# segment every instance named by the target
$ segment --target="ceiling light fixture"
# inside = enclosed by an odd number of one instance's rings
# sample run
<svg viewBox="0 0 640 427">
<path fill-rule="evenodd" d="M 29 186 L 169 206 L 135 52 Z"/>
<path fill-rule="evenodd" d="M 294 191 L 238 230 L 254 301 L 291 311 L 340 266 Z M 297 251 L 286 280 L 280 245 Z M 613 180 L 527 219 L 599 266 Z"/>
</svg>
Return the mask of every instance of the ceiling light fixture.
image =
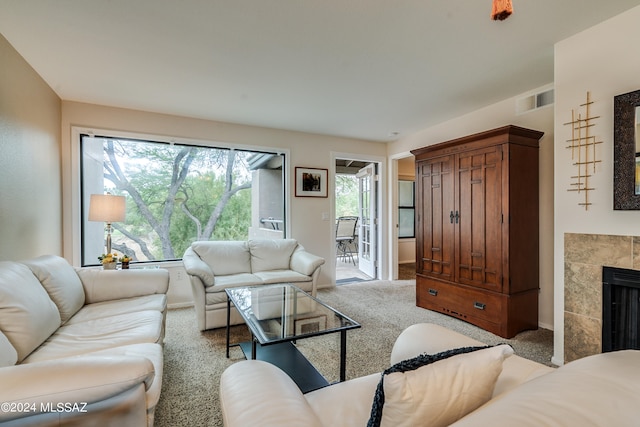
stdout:
<svg viewBox="0 0 640 427">
<path fill-rule="evenodd" d="M 493 8 L 491 16 L 492 20 L 498 20 L 502 21 L 509 17 L 513 12 L 512 0 L 493 0 Z"/>
</svg>

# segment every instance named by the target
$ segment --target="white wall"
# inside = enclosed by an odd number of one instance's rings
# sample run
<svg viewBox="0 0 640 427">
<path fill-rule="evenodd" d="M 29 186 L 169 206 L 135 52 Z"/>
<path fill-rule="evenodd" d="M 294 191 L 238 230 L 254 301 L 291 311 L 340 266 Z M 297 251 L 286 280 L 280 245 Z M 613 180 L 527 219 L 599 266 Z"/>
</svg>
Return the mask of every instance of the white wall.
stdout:
<svg viewBox="0 0 640 427">
<path fill-rule="evenodd" d="M 540 278 L 539 321 L 540 326 L 547 329 L 553 329 L 554 322 L 553 295 L 553 173 L 553 153 L 554 141 L 553 108 L 546 107 L 521 115 L 516 115 L 516 100 L 528 93 L 496 103 L 474 112 L 412 134 L 389 145 L 388 156 L 398 158 L 414 149 L 438 143 L 510 124 L 545 132 L 540 144 L 540 185 L 539 189 L 540 209 Z M 531 88 L 533 93 L 553 86 L 541 88 Z"/>
<path fill-rule="evenodd" d="M 555 148 L 555 284 L 555 324 L 554 363 L 562 363 L 564 355 L 564 233 L 582 233 L 624 235 L 640 235 L 640 211 L 613 211 L 613 96 L 640 89 L 640 50 L 638 44 L 640 40 L 640 6 L 622 14 L 558 43 L 555 48 L 555 84 L 556 96 L 555 119 L 555 132 L 558 141 Z M 591 93 L 593 115 L 601 118 L 594 120 L 593 134 L 604 142 L 598 148 L 598 156 L 603 160 L 591 182 L 595 189 L 590 195 L 591 206 L 586 210 L 578 205 L 579 195 L 567 192 L 571 176 L 576 173 L 571 164 L 571 155 L 562 142 L 572 137 L 570 127 L 563 124 L 571 120 L 571 109 L 577 109 L 585 102 L 587 90 Z"/>
<path fill-rule="evenodd" d="M 0 205 L 0 260 L 20 260 L 46 254 L 62 255 L 60 148 L 60 131 L 61 101 L 53 91 L 0 34 L 0 153 L 0 194 L 2 198 Z"/>
<path fill-rule="evenodd" d="M 294 198 L 293 177 L 294 167 L 298 166 L 331 169 L 331 153 L 338 151 L 385 158 L 386 144 L 368 141 L 295 132 L 195 119 L 74 102 L 64 101 L 62 105 L 62 144 L 64 227 L 65 236 L 71 236 L 71 231 L 78 228 L 77 213 L 78 209 L 72 196 L 74 190 L 73 177 L 75 173 L 72 158 L 76 145 L 71 129 L 110 129 L 140 134 L 167 136 L 173 138 L 236 144 L 246 147 L 262 147 L 289 150 L 289 157 L 290 237 L 297 238 L 307 250 L 326 259 L 326 263 L 322 268 L 318 285 L 323 286 L 335 283 L 335 261 L 332 257 L 335 237 L 329 215 L 323 219 L 323 213 L 331 213 L 333 182 L 329 183 L 329 198 Z M 72 241 L 66 240 L 64 248 L 65 257 L 72 259 L 77 249 Z M 383 241 L 381 247 L 386 249 L 387 242 Z"/>
</svg>

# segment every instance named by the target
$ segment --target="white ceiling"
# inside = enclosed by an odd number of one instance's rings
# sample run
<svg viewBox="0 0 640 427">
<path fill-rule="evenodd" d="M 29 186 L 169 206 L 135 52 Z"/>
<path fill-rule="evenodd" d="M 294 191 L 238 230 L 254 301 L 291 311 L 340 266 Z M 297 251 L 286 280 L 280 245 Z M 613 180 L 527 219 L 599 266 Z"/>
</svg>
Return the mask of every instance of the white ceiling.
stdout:
<svg viewBox="0 0 640 427">
<path fill-rule="evenodd" d="M 554 43 L 640 4 L 639 0 L 514 0 L 514 14 L 504 22 L 490 20 L 492 0 L 20 0 L 0 0 L 0 32 L 47 82 L 62 99 L 237 123 L 383 141 L 391 140 L 552 82 Z"/>
</svg>

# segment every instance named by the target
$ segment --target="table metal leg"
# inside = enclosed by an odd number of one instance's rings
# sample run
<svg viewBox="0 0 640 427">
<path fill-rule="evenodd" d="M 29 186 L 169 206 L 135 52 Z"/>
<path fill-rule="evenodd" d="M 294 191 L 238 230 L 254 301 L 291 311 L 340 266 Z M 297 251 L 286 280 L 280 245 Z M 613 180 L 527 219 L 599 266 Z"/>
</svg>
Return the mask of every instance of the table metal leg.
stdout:
<svg viewBox="0 0 640 427">
<path fill-rule="evenodd" d="M 346 330 L 343 330 L 339 333 L 341 334 L 340 339 L 340 347 L 341 345 L 340 354 L 340 380 L 341 382 L 345 381 L 346 377 Z"/>
<path fill-rule="evenodd" d="M 226 324 L 226 358 L 230 357 L 229 353 L 230 343 L 230 319 L 231 301 L 229 297 L 227 295 L 227 303 Z"/>
<path fill-rule="evenodd" d="M 257 341 L 254 335 L 252 333 L 251 341 L 252 345 L 251 350 L 251 359 L 254 360 L 256 359 L 256 353 Z"/>
</svg>

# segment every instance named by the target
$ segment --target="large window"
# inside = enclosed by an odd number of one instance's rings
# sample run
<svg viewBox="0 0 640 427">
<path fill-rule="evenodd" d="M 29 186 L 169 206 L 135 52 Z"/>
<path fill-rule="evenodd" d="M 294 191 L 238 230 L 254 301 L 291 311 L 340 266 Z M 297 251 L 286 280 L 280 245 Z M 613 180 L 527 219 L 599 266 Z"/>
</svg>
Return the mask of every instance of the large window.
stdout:
<svg viewBox="0 0 640 427">
<path fill-rule="evenodd" d="M 131 256 L 135 262 L 179 259 L 190 244 L 197 240 L 241 240 L 258 237 L 284 238 L 284 158 L 283 154 L 216 147 L 173 144 L 150 141 L 81 135 L 82 265 L 98 264 L 98 256 L 105 252 L 104 239 L 104 223 L 88 221 L 90 195 L 109 193 L 126 197 L 126 221 L 112 224 L 112 252 Z"/>
</svg>

